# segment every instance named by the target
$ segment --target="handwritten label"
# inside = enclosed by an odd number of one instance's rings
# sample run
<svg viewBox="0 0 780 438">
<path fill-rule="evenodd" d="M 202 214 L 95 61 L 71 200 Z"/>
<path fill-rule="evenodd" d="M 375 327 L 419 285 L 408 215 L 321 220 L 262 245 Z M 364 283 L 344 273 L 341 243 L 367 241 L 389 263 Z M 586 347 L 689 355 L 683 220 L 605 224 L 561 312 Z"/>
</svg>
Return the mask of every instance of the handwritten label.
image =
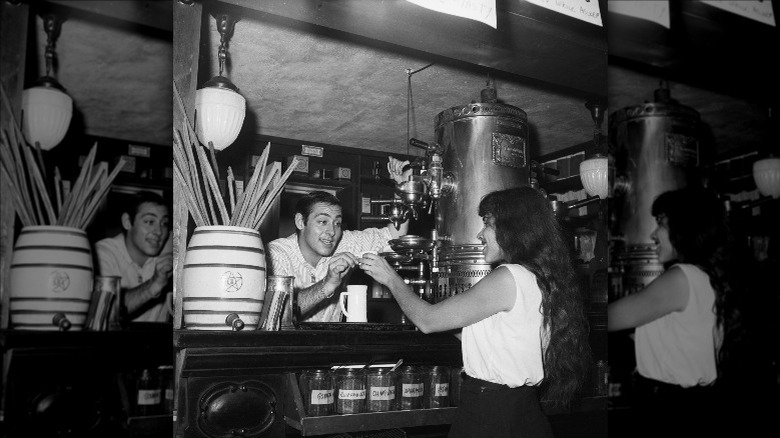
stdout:
<svg viewBox="0 0 780 438">
<path fill-rule="evenodd" d="M 424 392 L 424 384 L 402 384 L 402 397 L 408 398 L 417 397 L 422 397 Z"/>
<path fill-rule="evenodd" d="M 332 404 L 334 400 L 333 390 L 311 390 L 311 404 L 314 405 Z"/>
<path fill-rule="evenodd" d="M 496 29 L 497 25 L 495 0 L 407 0 L 409 2 L 434 11 L 478 21 L 488 25 Z"/>
<path fill-rule="evenodd" d="M 528 2 L 577 19 L 599 26 L 603 26 L 601 14 L 598 1 L 580 0 L 527 0 Z"/>
<path fill-rule="evenodd" d="M 447 383 L 437 383 L 432 387 L 433 391 L 433 396 L 437 397 L 448 396 L 448 392 L 449 384 Z"/>
<path fill-rule="evenodd" d="M 161 403 L 161 389 L 145 390 L 142 389 L 138 391 L 137 405 L 155 405 Z"/>
<path fill-rule="evenodd" d="M 373 401 L 380 400 L 395 400 L 395 387 L 370 387 L 369 400 Z"/>
<path fill-rule="evenodd" d="M 361 400 L 366 398 L 366 389 L 361 389 L 359 390 L 338 390 L 338 398 L 341 400 Z"/>
<path fill-rule="evenodd" d="M 670 29 L 669 4 L 668 0 L 653 1 L 647 0 L 638 1 L 634 0 L 626 0 L 624 1 L 608 1 L 608 8 L 609 12 L 620 14 L 650 21 Z"/>
<path fill-rule="evenodd" d="M 717 1 L 707 0 L 702 0 L 702 3 L 763 23 L 772 26 L 776 26 L 772 5 L 771 1 L 750 0 L 730 1 L 721 0 Z"/>
</svg>

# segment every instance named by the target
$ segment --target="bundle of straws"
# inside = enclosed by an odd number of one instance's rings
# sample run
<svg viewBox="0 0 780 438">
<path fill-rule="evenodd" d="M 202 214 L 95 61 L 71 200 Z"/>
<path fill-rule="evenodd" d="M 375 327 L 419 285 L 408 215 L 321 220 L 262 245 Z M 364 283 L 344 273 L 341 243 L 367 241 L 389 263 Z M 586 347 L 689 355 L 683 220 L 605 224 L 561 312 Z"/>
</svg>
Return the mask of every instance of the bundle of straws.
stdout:
<svg viewBox="0 0 780 438">
<path fill-rule="evenodd" d="M 294 160 L 279 179 L 279 168 L 266 175 L 267 158 L 270 151 L 270 141 L 266 146 L 244 191 L 236 199 L 233 184 L 234 180 L 232 169 L 228 167 L 227 184 L 228 197 L 221 191 L 218 183 L 219 171 L 213 145 L 209 141 L 208 146 L 209 158 L 206 154 L 206 147 L 200 144 L 192 124 L 188 121 L 181 97 L 174 81 L 173 88 L 179 109 L 183 115 L 182 129 L 175 131 L 173 152 L 174 160 L 174 177 L 182 188 L 182 195 L 196 226 L 225 225 L 258 229 L 273 203 L 279 195 L 291 173 L 298 166 L 298 158 Z"/>
<path fill-rule="evenodd" d="M 55 166 L 55 178 L 52 184 L 47 185 L 45 167 L 39 145 L 35 144 L 38 155 L 39 164 L 32 152 L 32 147 L 26 145 L 20 128 L 12 117 L 9 124 L 11 129 L 3 129 L 0 144 L 0 172 L 4 181 L 9 185 L 13 204 L 23 226 L 42 225 L 56 225 L 84 229 L 91 223 L 116 176 L 124 165 L 124 160 L 120 159 L 113 171 L 109 175 L 107 163 L 102 162 L 97 166 L 93 166 L 98 143 L 94 144 L 82 166 L 80 173 L 71 190 L 63 195 L 62 183 L 59 170 Z M 10 103 L 4 89 L 1 89 L 3 102 L 9 114 L 13 114 Z M 52 187 L 56 198 L 53 203 L 49 192 Z"/>
</svg>

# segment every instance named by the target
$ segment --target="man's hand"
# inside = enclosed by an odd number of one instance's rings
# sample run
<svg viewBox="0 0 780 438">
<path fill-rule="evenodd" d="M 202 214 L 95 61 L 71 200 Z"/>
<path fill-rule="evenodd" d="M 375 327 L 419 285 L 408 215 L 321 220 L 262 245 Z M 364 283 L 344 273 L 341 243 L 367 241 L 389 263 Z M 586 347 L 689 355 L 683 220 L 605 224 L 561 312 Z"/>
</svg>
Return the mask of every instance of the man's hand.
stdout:
<svg viewBox="0 0 780 438">
<path fill-rule="evenodd" d="M 155 271 L 153 275 L 152 280 L 155 286 L 155 289 L 160 288 L 154 296 L 156 298 L 171 279 L 173 268 L 173 257 L 171 253 L 167 253 L 158 257 L 156 262 Z"/>
<path fill-rule="evenodd" d="M 407 159 L 406 161 L 401 161 L 389 155 L 387 167 L 390 177 L 398 184 L 405 182 L 412 173 L 412 169 L 410 168 L 405 171 L 402 170 L 404 166 L 408 165 L 410 163 Z"/>
<path fill-rule="evenodd" d="M 332 257 L 329 263 L 327 275 L 325 279 L 325 287 L 327 288 L 327 292 L 331 293 L 335 291 L 349 272 L 357 265 L 357 259 L 353 254 L 345 252 L 346 253 L 338 253 Z"/>
</svg>

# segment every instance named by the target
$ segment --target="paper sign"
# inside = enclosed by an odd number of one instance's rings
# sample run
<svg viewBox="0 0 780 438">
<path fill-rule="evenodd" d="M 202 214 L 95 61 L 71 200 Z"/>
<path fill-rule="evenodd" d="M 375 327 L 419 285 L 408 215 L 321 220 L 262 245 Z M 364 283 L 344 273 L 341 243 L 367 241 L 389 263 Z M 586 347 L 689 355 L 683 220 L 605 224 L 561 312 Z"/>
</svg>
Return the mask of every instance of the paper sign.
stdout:
<svg viewBox="0 0 780 438">
<path fill-rule="evenodd" d="M 478 21 L 497 29 L 496 8 L 496 0 L 407 0 L 407 1 L 422 7 L 439 12 L 457 16 Z"/>
<path fill-rule="evenodd" d="M 561 13 L 565 15 L 585 21 L 599 26 L 603 26 L 599 5 L 597 0 L 527 0 L 527 2 Z"/>
<path fill-rule="evenodd" d="M 776 26 L 772 5 L 771 1 L 748 0 L 736 1 L 722 1 L 702 0 L 702 3 L 751 19 L 752 19 L 771 26 Z"/>
<path fill-rule="evenodd" d="M 608 1 L 608 8 L 609 12 L 630 16 L 650 21 L 661 25 L 670 29 L 669 6 L 668 0 L 652 0 L 630 1 L 619 0 L 621 1 Z"/>
</svg>

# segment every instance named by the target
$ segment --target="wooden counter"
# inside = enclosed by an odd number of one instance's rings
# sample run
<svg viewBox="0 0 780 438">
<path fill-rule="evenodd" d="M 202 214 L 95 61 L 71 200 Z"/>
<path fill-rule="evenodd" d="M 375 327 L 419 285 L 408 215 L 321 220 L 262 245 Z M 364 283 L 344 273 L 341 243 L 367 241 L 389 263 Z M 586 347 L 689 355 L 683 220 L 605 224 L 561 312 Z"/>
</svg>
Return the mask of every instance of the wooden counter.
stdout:
<svg viewBox="0 0 780 438">
<path fill-rule="evenodd" d="M 412 330 L 395 331 L 297 330 L 274 332 L 250 331 L 246 332 L 174 330 L 174 346 L 178 353 L 175 437 L 227 436 L 235 431 L 251 436 L 273 437 L 306 436 L 390 429 L 402 429 L 438 426 L 443 437 L 457 410 L 456 407 L 313 417 L 306 415 L 297 381 L 296 374 L 305 369 L 330 367 L 336 365 L 376 363 L 394 363 L 401 358 L 405 365 L 443 365 L 456 368 L 462 366 L 460 341 L 450 334 L 425 334 Z M 569 412 L 558 409 L 543 401 L 543 406 L 560 436 L 604 436 L 600 432 L 582 433 L 584 427 L 594 431 L 606 431 L 606 397 L 587 397 Z"/>
</svg>

